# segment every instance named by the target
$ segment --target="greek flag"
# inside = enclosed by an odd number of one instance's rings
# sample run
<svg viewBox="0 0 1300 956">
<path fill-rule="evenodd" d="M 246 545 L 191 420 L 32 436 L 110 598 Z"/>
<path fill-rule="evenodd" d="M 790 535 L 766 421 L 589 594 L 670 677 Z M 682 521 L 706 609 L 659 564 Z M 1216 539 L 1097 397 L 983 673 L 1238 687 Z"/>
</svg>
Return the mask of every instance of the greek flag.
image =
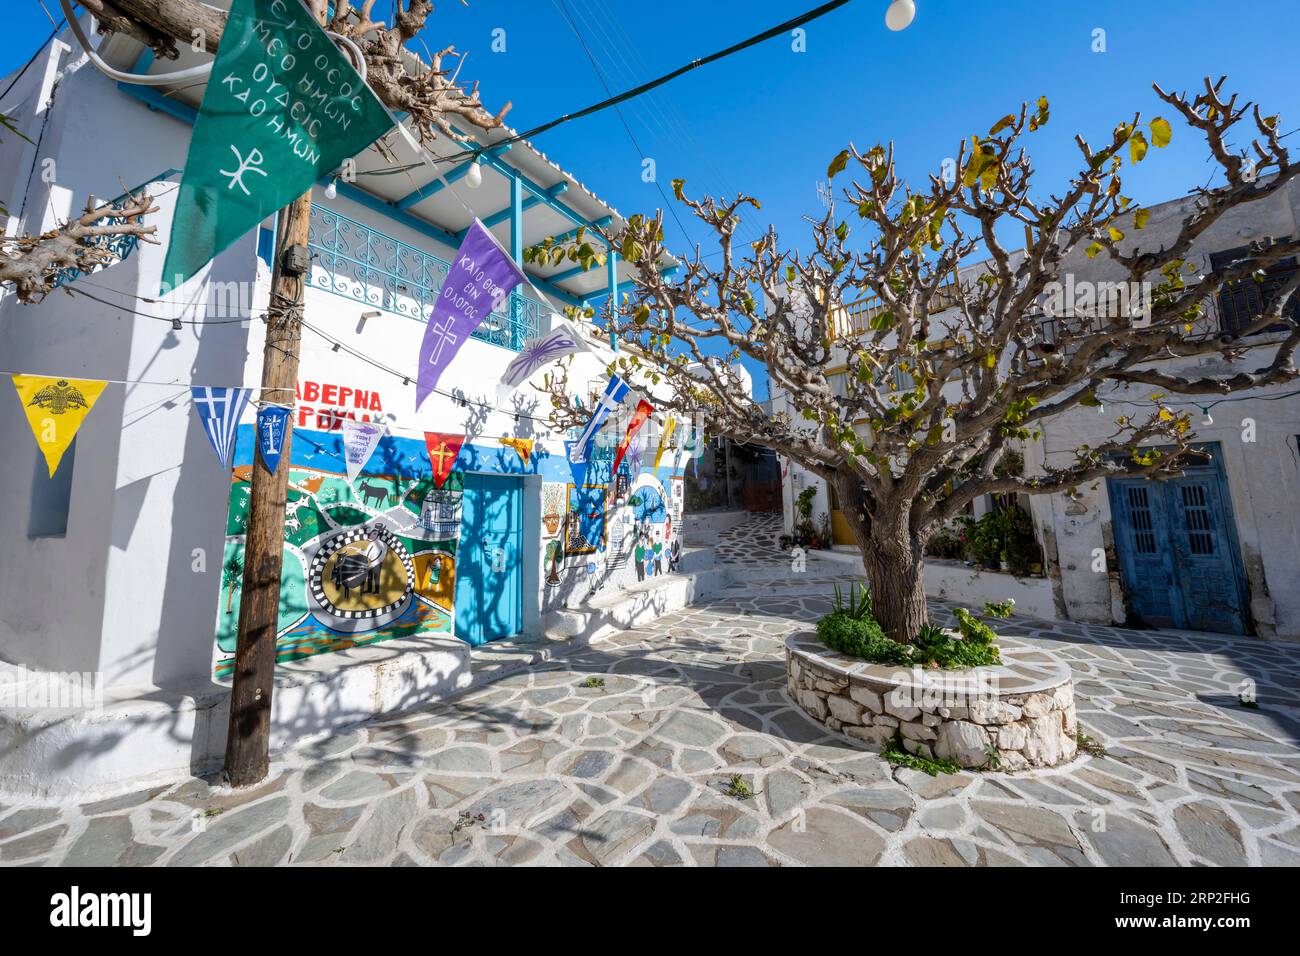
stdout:
<svg viewBox="0 0 1300 956">
<path fill-rule="evenodd" d="M 194 405 L 209 441 L 224 467 L 229 469 L 239 421 L 250 400 L 252 390 L 247 388 L 191 386 Z"/>
<path fill-rule="evenodd" d="M 569 451 L 569 459 L 572 464 L 579 464 L 586 462 L 588 452 L 595 435 L 611 412 L 622 402 L 629 392 L 629 385 L 618 375 L 613 373 L 604 393 L 598 400 L 590 420 L 579 438 L 571 444 Z"/>
</svg>

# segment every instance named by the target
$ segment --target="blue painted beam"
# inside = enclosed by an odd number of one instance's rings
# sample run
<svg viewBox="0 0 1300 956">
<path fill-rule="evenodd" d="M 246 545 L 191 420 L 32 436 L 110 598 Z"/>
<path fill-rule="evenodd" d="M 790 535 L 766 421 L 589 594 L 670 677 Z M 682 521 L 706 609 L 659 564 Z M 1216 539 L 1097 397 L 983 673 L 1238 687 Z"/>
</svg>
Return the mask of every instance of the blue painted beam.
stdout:
<svg viewBox="0 0 1300 956">
<path fill-rule="evenodd" d="M 398 200 L 395 205 L 400 209 L 405 210 L 442 190 L 445 186 L 464 178 L 477 160 L 469 160 L 450 171 L 441 179 L 435 180 L 417 189 Z M 500 146 L 492 147 L 480 154 L 479 162 L 485 163 L 510 150 L 513 144 L 505 144 Z"/>
<path fill-rule="evenodd" d="M 511 214 L 511 207 L 507 207 L 481 220 L 484 226 L 490 228 L 509 219 Z M 553 198 L 565 192 L 569 187 L 568 182 L 561 182 L 552 187 L 548 191 Z M 540 197 L 531 196 L 523 201 L 524 212 L 544 202 Z M 468 228 L 456 232 L 458 236 L 463 239 L 468 232 Z"/>
<path fill-rule="evenodd" d="M 580 265 L 558 273 L 554 274 L 548 277 L 551 282 L 562 282 L 580 275 L 594 271 L 591 269 L 585 269 Z"/>
<path fill-rule="evenodd" d="M 609 336 L 611 348 L 616 352 L 618 351 L 618 337 L 612 326 L 616 320 L 617 310 L 619 306 L 617 265 L 619 257 L 617 251 L 610 249 L 606 257 L 607 280 L 607 290 L 611 313 L 610 317 L 611 327 Z"/>
<path fill-rule="evenodd" d="M 340 181 L 336 184 L 340 194 L 378 213 L 384 217 L 407 226 L 417 232 L 442 243 L 453 250 L 458 248 L 460 241 L 455 235 L 403 210 L 398 210 L 394 204 L 366 192 L 353 184 Z M 162 94 L 155 88 L 118 82 L 118 89 L 145 104 L 152 110 L 163 112 L 192 125 L 198 113 L 195 109 Z M 580 301 L 577 297 L 560 289 L 542 277 L 529 274 L 529 279 L 536 289 L 568 305 L 578 305 Z M 329 176 L 321 181 L 325 182 L 335 177 Z"/>
<path fill-rule="evenodd" d="M 510 180 L 510 219 L 511 223 L 510 238 L 510 248 L 511 256 L 518 265 L 523 266 L 524 243 L 523 214 L 524 210 L 522 182 L 516 177 Z"/>
</svg>

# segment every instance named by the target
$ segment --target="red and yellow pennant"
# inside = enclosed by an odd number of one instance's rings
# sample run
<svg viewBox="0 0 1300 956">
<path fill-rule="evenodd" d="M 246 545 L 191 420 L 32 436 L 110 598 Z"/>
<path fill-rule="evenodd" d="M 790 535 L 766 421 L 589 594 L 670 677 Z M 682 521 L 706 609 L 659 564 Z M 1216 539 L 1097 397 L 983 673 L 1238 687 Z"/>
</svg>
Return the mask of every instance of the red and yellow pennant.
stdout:
<svg viewBox="0 0 1300 956">
<path fill-rule="evenodd" d="M 499 440 L 501 445 L 511 448 L 516 452 L 524 466 L 528 467 L 530 463 L 531 454 L 534 444 L 534 439 L 528 438 L 523 438 L 501 437 Z"/>
<path fill-rule="evenodd" d="M 640 428 L 653 412 L 653 406 L 643 398 L 638 403 L 626 433 L 618 447 L 612 468 L 612 473 L 616 474 L 622 459 L 629 447 L 632 439 Z"/>
</svg>

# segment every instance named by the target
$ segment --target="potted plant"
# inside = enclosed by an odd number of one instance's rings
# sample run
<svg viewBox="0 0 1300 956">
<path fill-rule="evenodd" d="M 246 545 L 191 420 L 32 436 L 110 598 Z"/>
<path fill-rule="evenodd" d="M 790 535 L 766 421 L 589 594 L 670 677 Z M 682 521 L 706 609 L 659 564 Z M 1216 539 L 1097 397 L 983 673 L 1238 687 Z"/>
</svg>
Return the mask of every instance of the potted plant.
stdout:
<svg viewBox="0 0 1300 956">
<path fill-rule="evenodd" d="M 799 517 L 795 528 L 801 547 L 810 545 L 817 547 L 813 542 L 815 531 L 812 523 L 813 503 L 816 493 L 816 487 L 809 487 L 801 491 L 796 501 L 796 510 Z"/>
</svg>

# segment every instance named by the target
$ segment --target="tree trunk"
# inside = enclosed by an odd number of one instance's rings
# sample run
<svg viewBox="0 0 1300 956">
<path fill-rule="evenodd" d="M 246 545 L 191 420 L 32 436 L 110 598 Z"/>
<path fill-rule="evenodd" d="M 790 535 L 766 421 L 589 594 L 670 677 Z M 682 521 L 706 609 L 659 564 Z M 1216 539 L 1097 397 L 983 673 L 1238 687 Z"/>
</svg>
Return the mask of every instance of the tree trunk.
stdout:
<svg viewBox="0 0 1300 956">
<path fill-rule="evenodd" d="M 875 617 L 886 635 L 902 643 L 911 643 L 928 620 L 923 584 L 923 559 L 925 536 L 914 532 L 908 519 L 909 502 L 877 500 L 871 510 L 878 516 L 874 521 L 869 515 L 865 490 L 860 479 L 849 470 L 834 476 L 834 483 L 841 505 L 841 512 L 851 529 L 862 556 Z"/>
<path fill-rule="evenodd" d="M 863 561 L 873 602 L 874 616 L 886 635 L 902 643 L 911 643 L 928 620 L 923 583 L 923 564 L 919 554 L 906 534 L 885 537 L 873 533 L 867 548 L 863 548 Z"/>
</svg>

